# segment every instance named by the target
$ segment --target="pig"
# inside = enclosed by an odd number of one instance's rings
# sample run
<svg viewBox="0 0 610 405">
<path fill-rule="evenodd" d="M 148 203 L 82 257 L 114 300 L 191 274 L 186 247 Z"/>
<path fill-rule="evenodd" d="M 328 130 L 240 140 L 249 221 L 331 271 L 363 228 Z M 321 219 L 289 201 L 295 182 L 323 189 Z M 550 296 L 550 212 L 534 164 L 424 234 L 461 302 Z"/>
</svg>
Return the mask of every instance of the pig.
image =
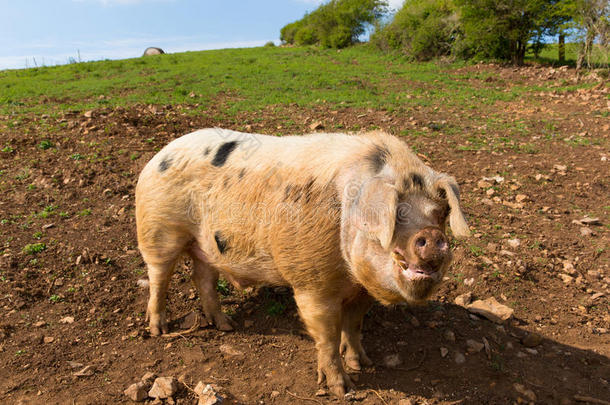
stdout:
<svg viewBox="0 0 610 405">
<path fill-rule="evenodd" d="M 155 47 L 149 47 L 147 48 L 146 48 L 142 56 L 160 55 L 165 53 L 161 48 Z"/>
<path fill-rule="evenodd" d="M 453 177 L 435 171 L 426 165 L 400 139 L 382 132 L 359 134 L 317 134 L 279 137 L 243 133 L 221 129 L 204 129 L 182 136 L 167 145 L 150 160 L 142 171 L 136 187 L 136 212 L 138 245 L 148 269 L 150 294 L 147 311 L 151 335 L 167 334 L 166 293 L 175 264 L 184 253 L 193 261 L 192 279 L 198 290 L 204 315 L 220 330 L 232 330 L 235 324 L 221 309 L 215 288 L 220 274 L 238 288 L 254 285 L 287 286 L 292 288 L 299 313 L 316 346 L 318 384 L 325 382 L 332 393 L 341 397 L 353 384 L 345 369 L 359 370 L 372 364 L 361 343 L 362 319 L 375 300 L 385 305 L 399 303 L 422 303 L 435 290 L 450 265 L 451 253 L 446 230 L 447 224 L 455 237 L 468 237 L 469 229 L 460 205 L 459 187 Z"/>
</svg>

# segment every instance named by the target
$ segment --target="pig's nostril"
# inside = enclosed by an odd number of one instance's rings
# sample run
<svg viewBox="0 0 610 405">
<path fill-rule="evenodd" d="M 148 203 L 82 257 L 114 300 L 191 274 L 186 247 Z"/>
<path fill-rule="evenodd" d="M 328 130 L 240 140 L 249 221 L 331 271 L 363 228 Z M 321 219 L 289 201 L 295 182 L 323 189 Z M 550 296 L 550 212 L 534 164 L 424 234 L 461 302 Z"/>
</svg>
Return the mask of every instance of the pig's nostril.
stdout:
<svg viewBox="0 0 610 405">
<path fill-rule="evenodd" d="M 418 238 L 415 242 L 416 247 L 424 247 L 426 244 L 427 243 L 425 238 Z"/>
<path fill-rule="evenodd" d="M 436 243 L 437 248 L 441 249 L 442 250 L 446 248 L 447 248 L 447 242 L 443 239 L 438 239 Z"/>
</svg>

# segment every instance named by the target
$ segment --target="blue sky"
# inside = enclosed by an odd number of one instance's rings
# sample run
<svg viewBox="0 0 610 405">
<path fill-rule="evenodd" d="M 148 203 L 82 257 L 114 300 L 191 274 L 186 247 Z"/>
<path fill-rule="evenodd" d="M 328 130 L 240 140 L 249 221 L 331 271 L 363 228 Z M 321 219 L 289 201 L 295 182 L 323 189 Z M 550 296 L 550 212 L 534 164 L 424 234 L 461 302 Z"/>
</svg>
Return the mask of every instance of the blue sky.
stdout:
<svg viewBox="0 0 610 405">
<path fill-rule="evenodd" d="M 272 40 L 279 44 L 279 32 L 282 26 L 302 17 L 306 11 L 311 11 L 324 0 L 80 0 L 0 0 L 0 69 L 30 67 L 43 64 L 47 65 L 64 64 L 71 58 L 77 59 L 79 50 L 82 61 L 139 57 L 147 46 L 159 46 L 169 53 L 195 50 L 258 46 Z M 391 6 L 397 7 L 403 0 L 390 0 Z"/>
</svg>

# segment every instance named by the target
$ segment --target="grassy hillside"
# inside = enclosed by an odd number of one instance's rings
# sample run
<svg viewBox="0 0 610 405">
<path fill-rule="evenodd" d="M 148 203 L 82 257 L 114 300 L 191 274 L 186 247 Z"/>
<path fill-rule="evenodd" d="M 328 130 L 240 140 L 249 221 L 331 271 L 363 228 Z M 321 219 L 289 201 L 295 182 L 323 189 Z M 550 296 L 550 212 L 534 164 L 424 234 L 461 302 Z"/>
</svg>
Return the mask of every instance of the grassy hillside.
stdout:
<svg viewBox="0 0 610 405">
<path fill-rule="evenodd" d="M 479 104 L 512 99 L 532 89 L 524 86 L 513 87 L 507 91 L 501 86 L 472 87 L 463 85 L 463 81 L 471 79 L 487 80 L 490 72 L 472 72 L 455 75 L 446 74 L 464 65 L 459 64 L 409 63 L 398 57 L 379 53 L 363 46 L 340 51 L 305 48 L 254 48 L 191 52 L 114 61 L 104 61 L 0 72 L 0 114 L 35 112 L 51 114 L 64 110 L 81 110 L 107 106 L 142 104 L 190 104 L 204 110 L 211 102 L 226 101 L 226 114 L 230 115 L 238 111 L 258 110 L 266 106 L 293 104 L 303 107 L 323 103 L 336 104 L 340 106 L 370 107 L 403 111 L 413 106 L 437 104 L 466 106 L 475 110 Z"/>
<path fill-rule="evenodd" d="M 608 67 L 610 63 L 610 53 L 602 49 L 600 46 L 596 45 L 593 50 L 591 56 L 591 63 L 597 67 Z M 554 43 L 552 44 L 548 44 L 541 52 L 539 56 L 538 61 L 545 63 L 558 64 L 558 44 Z M 565 43 L 565 55 L 566 63 L 575 66 L 578 55 L 579 49 L 581 45 L 577 43 Z M 535 60 L 533 53 L 530 51 L 527 56 L 527 59 L 531 60 Z"/>
</svg>

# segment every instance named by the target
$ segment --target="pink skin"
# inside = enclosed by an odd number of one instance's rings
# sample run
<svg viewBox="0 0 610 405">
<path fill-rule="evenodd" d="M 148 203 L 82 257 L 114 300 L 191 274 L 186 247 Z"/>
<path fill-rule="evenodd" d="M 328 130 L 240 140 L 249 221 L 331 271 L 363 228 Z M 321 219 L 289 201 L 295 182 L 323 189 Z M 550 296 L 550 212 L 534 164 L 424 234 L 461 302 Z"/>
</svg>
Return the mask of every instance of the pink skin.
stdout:
<svg viewBox="0 0 610 405">
<path fill-rule="evenodd" d="M 425 297 L 432 289 L 436 285 L 440 282 L 451 258 L 451 255 L 446 237 L 440 229 L 436 227 L 426 227 L 410 238 L 406 244 L 408 248 L 404 249 L 399 246 L 395 247 L 393 251 L 394 267 L 395 274 L 399 283 L 404 286 L 410 286 L 411 295 L 417 300 Z"/>
</svg>

